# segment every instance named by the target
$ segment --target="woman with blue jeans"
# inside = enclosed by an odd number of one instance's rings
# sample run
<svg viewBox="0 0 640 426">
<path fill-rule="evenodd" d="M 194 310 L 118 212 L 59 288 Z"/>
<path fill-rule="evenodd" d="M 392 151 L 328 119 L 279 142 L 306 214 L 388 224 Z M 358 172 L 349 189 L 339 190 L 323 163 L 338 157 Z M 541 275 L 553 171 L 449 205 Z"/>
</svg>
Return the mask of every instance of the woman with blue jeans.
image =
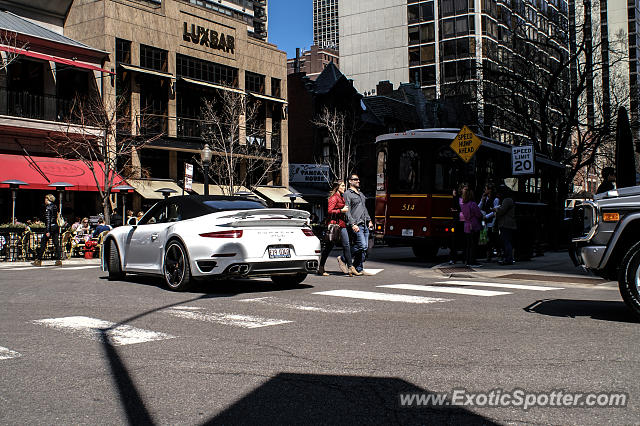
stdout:
<svg viewBox="0 0 640 426">
<path fill-rule="evenodd" d="M 342 195 L 345 191 L 346 187 L 344 182 L 338 181 L 334 186 L 330 194 L 328 202 L 328 224 L 338 224 L 340 228 L 341 242 L 343 249 L 343 256 L 338 256 L 338 263 L 342 271 L 352 277 L 352 271 L 353 267 L 349 239 L 349 235 L 346 227 L 345 218 L 345 213 L 349 210 L 346 206 Z M 324 276 L 330 275 L 324 269 L 328 257 L 336 242 L 325 240 L 323 249 L 317 274 Z"/>
</svg>

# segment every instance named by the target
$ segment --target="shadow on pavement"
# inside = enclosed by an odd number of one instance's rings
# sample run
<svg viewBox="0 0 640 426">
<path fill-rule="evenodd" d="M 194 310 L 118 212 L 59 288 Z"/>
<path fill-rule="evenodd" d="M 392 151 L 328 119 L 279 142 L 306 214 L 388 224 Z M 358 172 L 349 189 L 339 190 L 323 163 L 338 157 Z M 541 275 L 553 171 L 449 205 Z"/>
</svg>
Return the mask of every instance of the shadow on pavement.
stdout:
<svg viewBox="0 0 640 426">
<path fill-rule="evenodd" d="M 176 294 L 203 294 L 203 298 L 225 297 L 229 297 L 241 294 L 262 293 L 266 292 L 313 288 L 313 285 L 303 283 L 295 286 L 284 286 L 273 283 L 270 279 L 253 278 L 251 279 L 237 279 L 215 280 L 197 281 L 190 289 Z M 153 276 L 144 275 L 128 274 L 125 279 L 120 282 L 156 287 L 169 293 L 174 293 L 164 286 L 162 278 Z M 107 275 L 100 279 L 108 280 Z"/>
<path fill-rule="evenodd" d="M 425 398 L 432 393 L 401 379 L 377 377 L 280 373 L 204 423 L 208 425 L 225 424 L 434 424 L 477 424 L 492 425 L 497 424 L 462 407 L 451 407 L 449 398 L 444 400 L 444 405 L 404 406 L 400 403 L 400 394 Z M 109 333 L 118 327 L 158 311 L 194 301 L 207 296 L 201 296 L 189 300 L 162 306 L 143 312 L 100 331 L 104 354 L 123 409 L 129 424 L 142 425 L 151 425 L 155 423 L 150 411 L 128 368 L 112 342 Z"/>
<path fill-rule="evenodd" d="M 204 424 L 208 425 L 257 423 L 266 424 L 489 424 L 496 424 L 481 416 L 462 408 L 449 406 L 435 407 L 403 407 L 400 403 L 400 394 L 416 394 L 427 395 L 432 393 L 403 380 L 395 378 L 331 375 L 280 373 Z"/>
<path fill-rule="evenodd" d="M 583 300 L 561 299 L 543 299 L 535 302 L 523 309 L 527 312 L 551 316 L 575 318 L 580 317 L 591 317 L 592 319 L 618 322 L 635 323 L 639 322 L 628 307 L 621 301 L 603 301 Z"/>
</svg>

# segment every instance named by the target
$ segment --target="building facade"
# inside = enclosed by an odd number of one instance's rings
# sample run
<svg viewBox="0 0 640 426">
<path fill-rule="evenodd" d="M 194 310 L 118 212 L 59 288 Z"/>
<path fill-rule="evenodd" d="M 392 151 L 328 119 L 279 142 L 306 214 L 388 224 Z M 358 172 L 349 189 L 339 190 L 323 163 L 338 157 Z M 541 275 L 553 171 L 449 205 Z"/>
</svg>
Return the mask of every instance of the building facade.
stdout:
<svg viewBox="0 0 640 426">
<path fill-rule="evenodd" d="M 287 75 L 296 72 L 304 72 L 306 76 L 314 80 L 315 80 L 328 64 L 332 63 L 339 68 L 339 56 L 336 50 L 325 48 L 320 48 L 314 44 L 309 50 L 303 52 L 295 58 L 291 58 L 287 59 Z"/>
<path fill-rule="evenodd" d="M 93 173 L 83 161 L 73 161 L 60 157 L 51 148 L 53 142 L 73 138 L 101 138 L 100 129 L 83 126 L 74 113 L 74 106 L 78 99 L 99 98 L 105 83 L 110 80 L 110 72 L 103 68 L 109 53 L 63 35 L 65 14 L 73 1 L 41 2 L 15 1 L 0 1 L 0 52 L 2 56 L 0 67 L 0 166 L 0 182 L 14 179 L 25 183 L 19 187 L 15 212 L 16 221 L 24 222 L 40 216 L 44 194 L 53 193 L 59 198 L 58 189 L 63 182 L 67 189 L 60 193 L 63 214 L 93 214 L 100 210 L 96 195 L 98 190 Z M 12 219 L 11 192 L 6 184 L 0 184 L 0 224 Z"/>
<path fill-rule="evenodd" d="M 313 0 L 313 40 L 315 45 L 322 49 L 328 49 L 339 50 L 339 31 L 338 6 L 339 0 Z"/>
<path fill-rule="evenodd" d="M 205 100 L 219 102 L 223 93 L 234 93 L 246 96 L 248 101 L 257 103 L 258 124 L 261 130 L 259 137 L 249 137 L 244 116 L 240 113 L 237 138 L 240 144 L 258 144 L 263 151 L 281 156 L 278 170 L 267 181 L 286 186 L 288 173 L 287 144 L 288 121 L 286 117 L 286 55 L 275 46 L 253 36 L 256 31 L 255 23 L 252 31 L 246 20 L 215 9 L 209 3 L 196 0 L 100 1 L 101 7 L 96 7 L 96 1 L 76 0 L 70 10 L 65 25 L 65 33 L 97 48 L 111 53 L 104 66 L 116 74 L 103 91 L 103 99 L 108 109 L 122 108 L 122 113 L 130 116 L 131 132 L 149 132 L 163 135 L 140 149 L 132 164 L 153 179 L 168 179 L 178 183 L 184 179 L 184 164 L 194 162 L 203 146 L 203 107 Z M 257 4 L 266 11 L 266 2 L 225 1 L 217 4 L 246 7 L 252 4 L 254 14 L 258 11 Z M 202 173 L 196 166 L 193 180 L 202 182 Z M 143 120 L 146 124 L 142 129 L 139 125 Z"/>
</svg>

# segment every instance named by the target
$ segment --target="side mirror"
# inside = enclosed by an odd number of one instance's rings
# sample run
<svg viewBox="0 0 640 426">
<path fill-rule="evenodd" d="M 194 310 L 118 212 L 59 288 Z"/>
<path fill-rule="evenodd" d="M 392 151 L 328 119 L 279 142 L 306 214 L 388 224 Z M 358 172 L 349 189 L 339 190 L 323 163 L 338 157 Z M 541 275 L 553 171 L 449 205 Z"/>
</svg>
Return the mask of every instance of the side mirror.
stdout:
<svg viewBox="0 0 640 426">
<path fill-rule="evenodd" d="M 128 219 L 127 224 L 131 226 L 133 226 L 137 225 L 137 219 L 134 217 L 132 217 Z"/>
</svg>

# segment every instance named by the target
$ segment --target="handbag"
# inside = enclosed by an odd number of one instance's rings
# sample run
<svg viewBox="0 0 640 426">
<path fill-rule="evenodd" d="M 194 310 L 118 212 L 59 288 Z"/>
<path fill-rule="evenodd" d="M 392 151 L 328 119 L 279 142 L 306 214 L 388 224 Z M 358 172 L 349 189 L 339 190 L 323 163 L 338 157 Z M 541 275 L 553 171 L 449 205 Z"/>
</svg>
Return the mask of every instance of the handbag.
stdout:
<svg viewBox="0 0 640 426">
<path fill-rule="evenodd" d="M 341 227 L 336 223 L 331 223 L 327 226 L 327 230 L 325 234 L 325 240 L 328 242 L 337 243 L 341 241 Z"/>
<path fill-rule="evenodd" d="M 59 213 L 57 213 L 57 215 L 56 222 L 59 228 L 61 228 L 64 226 L 65 222 L 65 221 L 61 214 Z"/>
<path fill-rule="evenodd" d="M 480 231 L 479 236 L 479 240 L 478 245 L 482 246 L 487 244 L 488 242 L 488 229 L 486 228 L 484 228 Z"/>
</svg>

